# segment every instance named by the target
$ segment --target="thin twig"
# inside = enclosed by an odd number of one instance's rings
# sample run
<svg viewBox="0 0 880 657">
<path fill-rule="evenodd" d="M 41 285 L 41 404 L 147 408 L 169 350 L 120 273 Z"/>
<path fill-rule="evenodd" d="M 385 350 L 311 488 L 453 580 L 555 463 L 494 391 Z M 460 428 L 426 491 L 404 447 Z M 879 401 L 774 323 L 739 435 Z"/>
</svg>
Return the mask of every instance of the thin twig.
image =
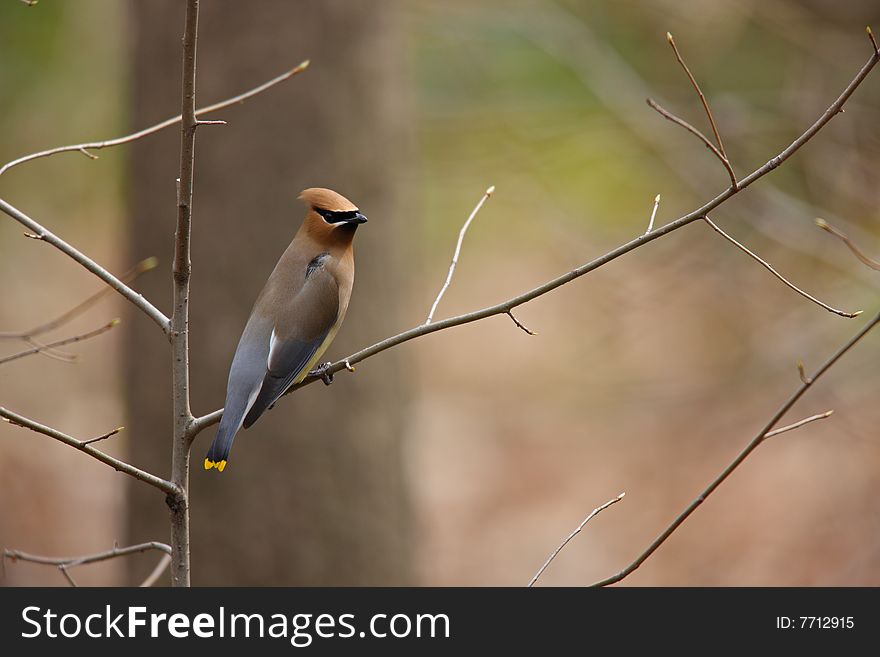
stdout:
<svg viewBox="0 0 880 657">
<path fill-rule="evenodd" d="M 78 586 L 68 571 L 78 566 L 94 563 L 153 550 L 157 550 L 165 553 L 156 568 L 140 586 L 149 586 L 156 581 L 169 562 L 171 550 L 170 546 L 156 541 L 148 542 L 123 548 L 116 546 L 111 550 L 88 555 L 69 557 L 49 557 L 27 553 L 17 550 L 5 549 L 3 553 L 3 560 L 22 561 L 39 564 L 56 566 L 72 586 Z"/>
<path fill-rule="evenodd" d="M 747 254 L 763 266 L 787 286 L 805 298 L 825 309 L 840 316 L 848 318 L 855 318 L 864 311 L 859 310 L 852 313 L 840 310 L 830 306 L 796 286 L 779 273 L 767 262 L 725 232 L 718 226 L 707 215 L 702 217 L 711 228 L 742 251 Z"/>
<path fill-rule="evenodd" d="M 692 125 L 664 108 L 651 98 L 647 98 L 646 101 L 648 105 L 662 116 L 668 120 L 683 128 L 700 139 L 704 144 L 721 162 L 725 168 L 730 178 L 732 187 L 736 189 L 738 185 L 735 173 L 727 157 L 700 131 Z"/>
<path fill-rule="evenodd" d="M 102 287 L 100 290 L 64 313 L 45 323 L 22 332 L 0 332 L 0 339 L 9 339 L 16 338 L 26 340 L 59 327 L 80 315 L 99 301 L 105 296 L 110 294 L 113 290 L 108 287 Z M 158 259 L 154 257 L 149 257 L 136 264 L 133 268 L 123 274 L 119 278 L 124 284 L 130 284 L 142 274 L 155 268 L 158 263 Z"/>
<path fill-rule="evenodd" d="M 720 152 L 723 156 L 726 162 L 728 159 L 717 126 L 707 100 L 704 95 L 701 89 L 679 52 L 671 33 L 667 32 L 667 40 L 674 52 L 677 60 L 684 70 L 700 99 L 708 118 Z"/>
<path fill-rule="evenodd" d="M 68 571 L 68 566 L 64 564 L 59 564 L 58 568 L 63 575 L 67 580 L 72 587 L 78 587 L 78 585 L 71 575 Z"/>
<path fill-rule="evenodd" d="M 156 323 L 167 336 L 170 330 L 169 319 L 143 296 L 94 261 L 47 229 L 4 200 L 0 198 L 0 210 L 31 230 L 35 232 L 37 238 L 50 244 L 77 262 L 106 283 L 129 301 Z"/>
<path fill-rule="evenodd" d="M 650 233 L 653 229 L 655 218 L 659 207 L 660 201 L 660 193 L 655 196 L 653 207 L 650 218 L 648 227 L 644 234 L 646 235 Z"/>
<path fill-rule="evenodd" d="M 94 438 L 83 441 L 82 442 L 83 445 L 89 445 L 96 442 L 102 441 L 111 437 L 119 433 L 125 429 L 123 425 Z"/>
<path fill-rule="evenodd" d="M 810 140 L 837 115 L 839 111 L 880 60 L 880 54 L 874 52 L 852 80 L 816 121 L 788 146 L 739 182 L 737 188 L 729 187 L 699 208 L 670 222 L 646 235 L 640 236 L 585 264 L 522 294 L 500 303 L 458 316 L 415 327 L 380 341 L 332 364 L 323 373 L 334 374 L 345 368 L 345 362 L 354 365 L 393 347 L 428 334 L 477 321 L 507 312 L 597 269 L 614 260 L 650 242 L 660 238 L 696 221 L 781 165 Z M 224 409 L 219 409 L 192 420 L 188 432 L 192 439 L 202 430 L 220 421 Z M 322 379 L 309 376 L 297 385 L 290 388 L 288 393 Z"/>
<path fill-rule="evenodd" d="M 820 218 L 816 218 L 815 223 L 821 229 L 833 235 L 842 241 L 861 262 L 872 269 L 880 271 L 880 263 L 864 254 L 852 241 L 847 235 L 824 220 Z"/>
<path fill-rule="evenodd" d="M 491 196 L 495 189 L 494 185 L 488 188 L 472 211 L 459 232 L 458 240 L 456 246 L 446 279 L 432 306 L 425 322 L 425 325 L 430 325 L 438 305 L 451 282 L 458 259 L 463 241 L 467 231 L 471 223 L 487 199 Z"/>
<path fill-rule="evenodd" d="M 72 437 L 57 430 L 29 419 L 5 408 L 0 407 L 0 416 L 10 423 L 40 433 L 77 449 L 113 468 L 160 490 L 170 496 L 176 496 L 181 493 L 175 484 L 100 451 L 82 441 Z"/>
<path fill-rule="evenodd" d="M 661 533 L 637 558 L 621 571 L 614 575 L 594 583 L 593 586 L 604 586 L 616 583 L 622 580 L 641 566 L 687 519 L 744 461 L 768 436 L 773 428 L 786 413 L 792 408 L 817 380 L 874 328 L 880 323 L 880 312 L 824 363 L 811 378 L 804 382 L 774 414 L 766 424 L 740 453 Z"/>
<path fill-rule="evenodd" d="M 508 311 L 507 314 L 517 327 L 524 331 L 529 335 L 534 336 L 538 334 L 531 330 L 519 321 L 515 316 L 512 311 Z"/>
<path fill-rule="evenodd" d="M 171 563 L 171 556 L 168 554 L 163 554 L 154 569 L 143 581 L 139 586 L 141 588 L 149 588 L 158 580 Z"/>
<path fill-rule="evenodd" d="M 567 544 L 579 533 L 580 533 L 590 520 L 608 507 L 622 500 L 625 495 L 625 491 L 615 498 L 611 499 L 595 509 L 589 514 L 584 519 L 577 528 L 568 535 L 559 546 L 555 549 L 529 582 L 528 587 L 533 587 L 539 578 L 550 564 Z"/>
<path fill-rule="evenodd" d="M 93 159 L 98 159 L 95 155 L 88 153 L 86 149 L 96 150 L 132 142 L 181 122 L 182 115 L 178 115 L 152 126 L 122 137 L 101 141 L 91 142 L 58 147 L 23 156 L 0 167 L 0 176 L 8 170 L 26 162 L 64 152 L 77 151 L 83 153 Z M 305 60 L 294 68 L 250 90 L 233 97 L 197 110 L 195 115 L 198 117 L 241 103 L 302 72 L 309 66 L 309 60 Z"/>
<path fill-rule="evenodd" d="M 810 378 L 806 375 L 805 368 L 803 362 L 799 360 L 797 363 L 797 367 L 800 379 L 803 383 L 808 384 L 812 382 Z"/>
<path fill-rule="evenodd" d="M 88 332 L 72 336 L 49 344 L 36 346 L 30 349 L 19 352 L 6 357 L 0 358 L 0 365 L 28 356 L 43 352 L 69 344 L 90 339 L 106 332 L 110 330 L 119 324 L 120 320 L 117 318 L 98 328 Z"/>
<path fill-rule="evenodd" d="M 791 424 L 774 430 L 769 432 L 764 435 L 764 440 L 801 427 L 812 422 L 828 418 L 833 414 L 834 410 L 829 410 L 824 413 L 813 415 Z"/>
<path fill-rule="evenodd" d="M 880 48 L 878 48 L 878 44 L 875 38 L 871 27 L 866 25 L 866 32 L 870 40 L 876 54 L 880 55 Z"/>
<path fill-rule="evenodd" d="M 39 341 L 34 338 L 28 337 L 23 337 L 22 340 L 33 347 L 42 349 L 42 355 L 52 359 L 67 363 L 74 363 L 78 358 L 77 354 L 56 350 L 48 349 L 46 344 Z"/>
</svg>

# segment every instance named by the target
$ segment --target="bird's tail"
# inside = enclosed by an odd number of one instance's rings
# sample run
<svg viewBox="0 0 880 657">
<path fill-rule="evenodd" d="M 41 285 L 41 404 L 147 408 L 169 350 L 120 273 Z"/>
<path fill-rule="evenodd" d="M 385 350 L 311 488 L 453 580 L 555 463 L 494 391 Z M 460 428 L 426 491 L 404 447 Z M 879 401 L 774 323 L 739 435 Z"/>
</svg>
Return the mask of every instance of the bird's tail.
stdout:
<svg viewBox="0 0 880 657">
<path fill-rule="evenodd" d="M 215 467 L 220 473 L 225 469 L 235 436 L 242 424 L 242 417 L 228 417 L 224 414 L 217 432 L 210 447 L 204 462 L 204 467 L 207 471 Z"/>
</svg>

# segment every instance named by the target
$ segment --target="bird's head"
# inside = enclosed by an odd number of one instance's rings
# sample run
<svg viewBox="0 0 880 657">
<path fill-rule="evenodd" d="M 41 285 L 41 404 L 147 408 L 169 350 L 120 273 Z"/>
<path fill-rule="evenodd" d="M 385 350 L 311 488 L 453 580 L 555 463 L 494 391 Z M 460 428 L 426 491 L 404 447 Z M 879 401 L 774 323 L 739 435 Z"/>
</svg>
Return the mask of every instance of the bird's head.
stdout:
<svg viewBox="0 0 880 657">
<path fill-rule="evenodd" d="M 367 218 L 363 215 L 353 203 L 341 195 L 331 190 L 323 188 L 310 188 L 303 191 L 299 196 L 309 207 L 305 222 L 308 230 L 317 237 L 331 238 L 336 237 L 351 239 L 358 225 L 367 222 Z"/>
</svg>

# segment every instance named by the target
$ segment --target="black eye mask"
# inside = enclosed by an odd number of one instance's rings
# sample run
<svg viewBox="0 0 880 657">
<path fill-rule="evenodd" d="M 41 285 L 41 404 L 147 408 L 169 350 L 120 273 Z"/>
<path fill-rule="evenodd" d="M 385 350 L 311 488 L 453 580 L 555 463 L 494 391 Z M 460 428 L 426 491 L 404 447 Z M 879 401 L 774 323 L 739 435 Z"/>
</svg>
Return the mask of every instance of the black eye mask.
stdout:
<svg viewBox="0 0 880 657">
<path fill-rule="evenodd" d="M 358 210 L 342 211 L 333 211 L 315 207 L 314 210 L 319 214 L 329 223 L 351 222 L 362 223 L 365 219 Z"/>
</svg>

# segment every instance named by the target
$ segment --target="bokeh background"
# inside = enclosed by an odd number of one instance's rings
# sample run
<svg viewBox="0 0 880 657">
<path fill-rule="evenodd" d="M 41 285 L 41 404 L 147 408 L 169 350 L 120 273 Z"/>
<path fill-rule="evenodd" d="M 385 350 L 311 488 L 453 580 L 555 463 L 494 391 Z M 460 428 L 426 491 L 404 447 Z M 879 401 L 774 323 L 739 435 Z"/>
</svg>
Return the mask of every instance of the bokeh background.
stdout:
<svg viewBox="0 0 880 657">
<path fill-rule="evenodd" d="M 874 2 L 587 1 L 202 2 L 198 89 L 200 106 L 241 92 L 310 57 L 307 73 L 218 116 L 230 124 L 201 130 L 197 142 L 191 338 L 195 413 L 222 405 L 227 367 L 252 301 L 300 220 L 299 189 L 313 185 L 334 187 L 357 202 L 372 221 L 357 235 L 358 280 L 347 322 L 327 356 L 337 358 L 423 321 L 446 273 L 459 228 L 486 187 L 498 188 L 472 226 L 440 318 L 499 302 L 577 266 L 644 231 L 657 192 L 661 224 L 687 212 L 726 187 L 726 173 L 697 140 L 656 115 L 643 102 L 649 95 L 703 129 L 703 111 L 665 40 L 670 30 L 711 102 L 729 153 L 740 176 L 765 163 L 819 116 L 870 55 L 864 25 L 880 26 L 880 12 Z M 799 383 L 795 362 L 814 368 L 861 326 L 809 304 L 699 222 L 652 243 L 518 310 L 517 316 L 539 335 L 530 337 L 500 317 L 424 337 L 365 362 L 330 387 L 310 386 L 288 399 L 237 440 L 234 457 L 222 478 L 193 469 L 193 579 L 196 584 L 352 584 L 525 585 L 546 557 L 592 508 L 626 490 L 626 499 L 597 517 L 542 576 L 542 585 L 583 585 L 622 569 L 732 459 Z M 880 585 L 879 335 L 870 336 L 809 393 L 787 421 L 834 408 L 834 416 L 765 443 L 625 585 Z M 0 160 L 67 143 L 118 136 L 178 113 L 182 2 L 42 1 L 32 8 L 11 0 L 0 5 Z M 819 215 L 844 230 L 869 253 L 880 254 L 880 81 L 874 73 L 827 128 L 781 168 L 719 209 L 712 218 L 807 290 L 838 307 L 876 312 L 880 278 L 813 223 Z M 0 404 L 83 439 L 126 425 L 104 448 L 164 475 L 170 466 L 167 347 L 152 325 L 114 296 L 48 338 L 65 337 L 122 316 L 118 329 L 68 349 L 79 356 L 75 365 L 38 355 L 0 366 Z M 117 273 L 154 254 L 161 264 L 135 284 L 167 312 L 170 308 L 170 260 L 179 133 L 172 129 L 131 146 L 102 150 L 94 162 L 74 153 L 31 162 L 1 176 L 0 195 Z M 0 427 L 0 546 L 49 555 L 79 554 L 146 539 L 167 540 L 167 514 L 161 495 L 50 439 L 3 423 Z M 7 218 L 0 222 L 0 331 L 22 330 L 48 320 L 101 287 L 93 276 Z M 79 568 L 80 584 L 131 584 L 152 568 L 154 555 Z M 3 585 L 65 585 L 56 569 L 6 562 Z M 196 466 L 212 435 L 208 430 L 194 444 Z M 26 347 L 8 339 L 0 344 L 0 356 Z"/>
</svg>

